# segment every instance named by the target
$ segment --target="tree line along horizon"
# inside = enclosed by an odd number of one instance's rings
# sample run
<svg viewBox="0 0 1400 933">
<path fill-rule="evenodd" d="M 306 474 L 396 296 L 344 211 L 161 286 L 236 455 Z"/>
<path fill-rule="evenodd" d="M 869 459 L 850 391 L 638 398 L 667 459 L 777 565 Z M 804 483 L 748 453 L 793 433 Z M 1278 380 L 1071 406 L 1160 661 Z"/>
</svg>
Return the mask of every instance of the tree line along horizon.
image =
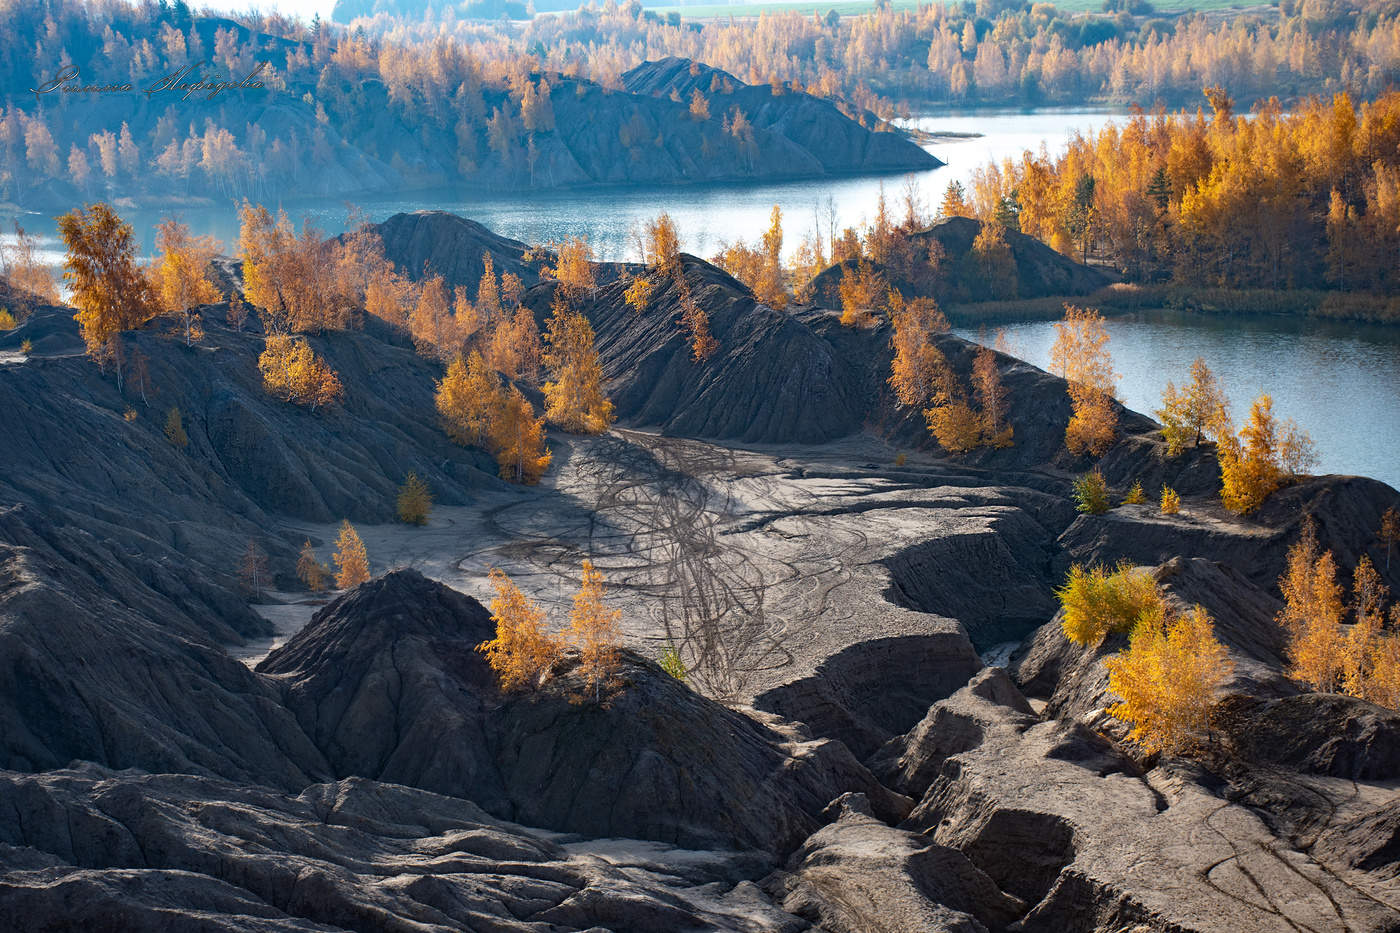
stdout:
<svg viewBox="0 0 1400 933">
<path fill-rule="evenodd" d="M 0 63 L 8 87 L 28 88 L 66 62 L 79 63 L 91 80 L 144 82 L 200 60 L 238 77 L 265 63 L 261 77 L 298 117 L 269 135 L 232 95 L 191 121 L 184 111 L 161 109 L 149 124 L 96 129 L 75 117 L 61 93 L 34 104 L 17 97 L 0 114 L 0 192 L 12 197 L 35 178 L 76 182 L 80 198 L 97 196 L 104 186 L 150 184 L 161 193 L 189 183 L 202 192 L 256 196 L 295 191 L 308 153 L 323 161 L 351 144 L 392 164 L 393 147 L 374 135 L 381 109 L 439 149 L 443 139 L 455 143 L 454 169 L 469 175 L 485 160 L 524 163 L 536 138 L 554 131 L 551 99 L 564 83 L 588 80 L 617 91 L 623 72 L 645 61 L 677 55 L 725 69 L 776 94 L 803 90 L 834 101 L 850 115 L 877 130 L 908 104 L 1017 105 L 1112 100 L 1145 104 L 1187 105 L 1203 87 L 1221 87 L 1238 101 L 1297 100 L 1345 92 L 1365 97 L 1384 94 L 1400 77 L 1400 15 L 1388 4 L 1306 0 L 1223 18 L 1210 16 L 1154 17 L 1146 0 L 1112 0 L 1112 15 L 1066 15 L 1049 4 L 987 0 L 843 17 L 771 12 L 747 22 L 670 22 L 632 2 L 539 17 L 522 27 L 470 21 L 449 10 L 407 20 L 382 14 L 345 26 L 301 22 L 280 13 L 195 17 L 183 3 L 89 3 L 62 0 L 37 7 L 9 1 L 5 20 L 21 41 L 6 47 Z M 719 88 L 711 88 L 703 120 L 734 120 Z M 629 131 L 628 148 L 643 151 L 656 134 Z M 246 187 L 284 177 L 287 187 L 276 192 Z"/>
<path fill-rule="evenodd" d="M 382 240 L 366 225 L 335 241 L 246 202 L 240 210 L 244 294 L 222 306 L 231 329 L 241 330 L 251 304 L 265 330 L 258 368 L 268 394 L 314 412 L 337 401 L 344 391 L 333 369 L 311 347 L 305 335 L 357 328 L 370 315 L 410 334 L 417 352 L 445 367 L 434 397 L 442 428 L 454 442 L 490 450 L 507 480 L 535 483 L 550 463 L 544 424 L 574 433 L 602 434 L 613 422 L 591 324 L 579 306 L 600 293 L 590 247 L 579 237 L 526 255 L 553 284 L 550 323 L 541 337 L 517 276 L 496 274 L 489 256 L 474 301 L 459 287 L 450 306 L 440 276 L 412 283 L 384 258 Z M 125 350 L 121 333 L 162 316 L 170 322 L 169 338 L 189 344 L 202 339 L 202 314 L 224 301 L 210 277 L 214 245 L 170 219 L 160 225 L 157 256 L 148 271 L 137 265 L 133 231 L 109 206 L 100 203 L 66 213 L 58 224 L 66 246 L 65 273 L 88 354 L 127 391 L 151 392 L 141 359 Z M 936 301 L 887 290 L 878 307 L 843 306 L 841 324 L 860 331 L 889 322 L 892 356 L 887 384 L 897 406 L 923 415 L 930 434 L 948 455 L 1015 444 L 1000 355 L 988 345 L 976 350 L 967 384 L 937 344 L 949 326 Z M 1249 514 L 1274 492 L 1307 472 L 1315 458 L 1312 442 L 1294 423 L 1276 418 L 1268 395 L 1256 399 L 1241 430 L 1235 431 L 1224 395 L 1205 361 L 1197 359 L 1181 389 L 1169 382 L 1159 411 L 1164 456 L 1176 457 L 1210 439 L 1221 471 L 1221 504 L 1233 514 Z M 1142 632 L 1110 666 L 1124 702 L 1113 715 L 1131 722 L 1145 748 L 1174 748 L 1199 731 L 1203 700 L 1228 673 L 1206 617 L 1199 609 L 1185 615 L 1137 612 L 1099 631 Z M 1290 575 L 1312 574 L 1282 586 L 1286 599 L 1312 599 L 1288 618 L 1297 657 L 1291 669 L 1299 680 L 1390 699 L 1391 656 L 1400 657 L 1400 637 L 1376 624 L 1353 646 L 1327 560 L 1311 549 L 1307 568 L 1290 556 Z M 1102 315 L 1096 310 L 1067 306 L 1051 354 L 1051 369 L 1064 378 L 1072 412 L 1064 436 L 1066 450 L 1078 457 L 1099 458 L 1118 439 L 1116 381 Z M 628 268 L 606 297 L 639 315 L 655 307 L 659 291 L 674 290 L 692 362 L 703 366 L 719 346 L 687 284 L 675 224 L 663 213 L 638 233 L 644 262 Z M 505 685 L 541 684 L 563 655 L 527 607 L 498 586 L 498 600 L 526 614 L 498 624 L 507 641 L 484 650 Z M 1101 616 L 1133 603 L 1136 581 L 1125 571 L 1075 568 L 1061 593 L 1084 596 Z M 354 527 L 345 521 L 333 557 L 337 586 L 353 586 L 369 578 L 369 558 Z M 414 525 L 427 522 L 432 493 L 415 474 L 399 490 L 399 519 Z M 1095 468 L 1074 482 L 1080 511 L 1099 515 L 1109 508 L 1107 482 Z M 1143 692 L 1140 670 L 1162 670 L 1163 658 L 1197 658 L 1177 679 Z M 299 556 L 298 575 L 310 589 L 324 586 L 327 575 L 308 540 Z M 1317 673 L 1316 644 L 1343 644 L 1360 660 Z M 758 255 L 768 275 L 781 244 L 781 212 L 776 210 Z M 1355 577 L 1369 595 L 1357 621 L 1379 618 L 1378 584 L 1359 566 Z M 252 542 L 241 569 L 256 589 L 266 559 Z M 611 659 L 585 668 L 597 698 L 616 667 Z M 178 448 L 188 442 L 176 407 L 166 419 L 165 436 Z M 536 382 L 543 367 L 544 414 L 538 414 L 519 386 Z M 1389 548 L 1400 540 L 1400 516 L 1390 509 L 1379 533 Z M 1176 491 L 1162 487 L 1158 511 L 1169 517 L 1182 509 Z M 1142 505 L 1145 491 L 1135 482 L 1124 502 Z M 1066 636 L 1081 641 L 1071 620 L 1066 601 Z M 685 665 L 673 651 L 666 661 L 683 674 Z"/>
</svg>

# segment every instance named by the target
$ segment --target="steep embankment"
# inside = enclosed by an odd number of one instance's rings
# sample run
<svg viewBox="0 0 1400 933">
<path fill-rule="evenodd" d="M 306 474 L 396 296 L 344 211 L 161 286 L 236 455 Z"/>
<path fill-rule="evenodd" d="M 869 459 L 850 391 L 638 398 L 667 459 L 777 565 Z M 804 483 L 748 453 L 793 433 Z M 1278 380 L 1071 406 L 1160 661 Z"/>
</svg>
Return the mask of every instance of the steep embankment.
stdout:
<svg viewBox="0 0 1400 933">
<path fill-rule="evenodd" d="M 473 486 L 497 483 L 485 458 L 448 442 L 437 424 L 431 396 L 438 368 L 414 353 L 406 340 L 372 325 L 368 330 L 309 338 L 312 345 L 338 372 L 344 388 L 343 401 L 315 412 L 275 399 L 264 391 L 257 364 L 261 335 L 229 329 L 218 307 L 206 309 L 204 338 L 190 348 L 160 320 L 125 336 L 124 382 L 83 356 L 70 310 L 40 310 L 15 330 L 0 334 L 0 351 L 31 339 L 34 352 L 22 361 L 0 365 L 0 430 L 7 439 L 0 468 L 0 487 L 13 542 L 50 548 L 80 576 L 110 580 L 113 598 L 191 636 L 228 641 L 263 631 L 267 625 L 243 606 L 235 578 L 239 558 L 251 538 L 272 555 L 274 572 L 290 575 L 291 542 L 276 535 L 274 515 L 316 521 L 385 521 L 393 516 L 396 490 L 410 470 L 427 480 L 441 502 L 465 503 Z M 176 447 L 164 433 L 171 409 L 177 409 L 188 444 Z"/>
</svg>

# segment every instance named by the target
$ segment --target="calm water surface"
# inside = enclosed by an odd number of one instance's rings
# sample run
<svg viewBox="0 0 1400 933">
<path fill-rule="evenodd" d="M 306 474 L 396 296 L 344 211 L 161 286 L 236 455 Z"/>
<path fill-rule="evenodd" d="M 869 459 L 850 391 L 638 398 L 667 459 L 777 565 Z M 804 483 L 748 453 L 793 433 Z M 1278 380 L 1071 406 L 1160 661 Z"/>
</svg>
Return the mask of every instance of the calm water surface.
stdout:
<svg viewBox="0 0 1400 933">
<path fill-rule="evenodd" d="M 1203 356 L 1221 377 L 1238 407 L 1265 390 L 1274 395 L 1276 411 L 1299 421 L 1317 441 L 1324 470 L 1371 475 L 1400 487 L 1400 329 L 1264 318 L 1224 318 L 1156 312 L 1112 319 L 1109 324 L 1116 367 L 1122 373 L 1121 394 L 1128 406 L 1147 413 L 1157 406 L 1167 378 L 1181 379 L 1194 357 Z M 756 238 L 766 226 L 772 205 L 782 206 L 788 249 L 815 227 L 821 206 L 830 198 L 841 228 L 870 219 L 882 184 L 894 210 L 907 176 L 895 175 L 744 186 L 735 185 L 499 195 L 447 190 L 360 201 L 358 205 L 374 221 L 407 210 L 440 209 L 468 216 L 507 236 L 533 243 L 579 234 L 588 234 L 603 259 L 630 259 L 629 230 L 666 209 L 678 223 L 685 250 L 709 256 L 725 241 Z M 948 165 L 912 176 L 926 202 L 935 203 L 950 180 L 968 182 L 977 167 L 1044 146 L 1054 153 L 1075 133 L 1093 130 L 1116 115 L 1109 111 L 1081 110 L 924 115 L 909 122 L 931 133 L 983 133 L 979 138 L 941 139 L 926 146 Z M 236 217 L 232 206 L 183 210 L 180 215 L 197 232 L 212 234 L 230 245 L 237 240 Z M 1048 322 L 1007 327 L 1009 337 L 1026 359 L 1045 366 L 1054 334 Z M 326 200 L 283 204 L 294 220 L 306 217 L 330 234 L 344 229 L 346 204 Z M 160 210 L 124 211 L 149 251 Z M 54 242 L 52 217 L 30 215 L 20 222 Z"/>
<path fill-rule="evenodd" d="M 1294 418 L 1315 440 L 1320 457 L 1320 471 L 1372 476 L 1400 489 L 1400 328 L 1255 316 L 1230 317 L 1197 315 L 1171 311 L 1150 311 L 1107 319 L 1109 346 L 1120 380 L 1120 397 L 1129 408 L 1149 414 L 1159 406 L 1167 380 L 1183 383 L 1192 360 L 1201 355 L 1223 383 L 1232 404 L 1232 415 L 1239 424 L 1255 396 L 1267 392 L 1273 397 L 1275 415 Z M 1046 368 L 1055 333 L 1052 321 L 1008 325 L 1004 329 L 1013 354 Z M 960 332 L 962 336 L 977 340 L 974 332 Z"/>
</svg>

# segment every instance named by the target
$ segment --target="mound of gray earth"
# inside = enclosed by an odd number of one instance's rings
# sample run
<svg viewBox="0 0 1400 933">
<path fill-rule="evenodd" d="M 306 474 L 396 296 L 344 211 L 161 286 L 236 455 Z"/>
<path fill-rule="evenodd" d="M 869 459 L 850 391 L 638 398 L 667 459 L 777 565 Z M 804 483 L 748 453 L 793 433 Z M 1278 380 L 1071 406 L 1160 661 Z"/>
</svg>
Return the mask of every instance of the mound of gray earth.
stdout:
<svg viewBox="0 0 1400 933">
<path fill-rule="evenodd" d="M 523 261 L 527 244 L 498 235 L 479 223 L 452 213 L 440 211 L 418 211 L 396 214 L 372 227 L 384 243 L 386 257 L 405 275 L 418 279 L 426 273 L 442 276 L 449 290 L 458 285 L 465 288 L 474 297 L 485 269 L 484 258 L 490 255 L 496 277 L 512 273 L 527 287 L 539 282 L 539 274 L 534 266 Z"/>
<path fill-rule="evenodd" d="M 445 933 L 466 930 L 512 933 L 721 929 L 757 933 L 796 933 L 807 925 L 773 907 L 748 878 L 760 867 L 752 857 L 726 852 L 696 852 L 630 840 L 572 841 L 496 820 L 468 801 L 356 778 L 308 786 L 294 796 L 208 778 L 109 771 L 92 765 L 33 776 L 0 771 L 0 810 L 13 816 L 0 822 L 0 928 L 13 931 L 138 930 L 159 933 L 274 931 L 354 931 L 358 933 Z"/>
<path fill-rule="evenodd" d="M 793 167 L 815 165 L 817 173 L 840 174 L 934 169 L 945 164 L 899 132 L 872 132 L 865 125 L 875 125 L 879 118 L 869 111 L 858 115 L 862 122 L 852 119 L 827 100 L 787 89 L 777 92 L 767 85 L 750 85 L 721 70 L 689 59 L 672 57 L 644 63 L 621 75 L 622 86 L 631 93 L 665 99 L 674 94 L 688 108 L 693 90 L 707 98 L 712 116 L 740 109 L 754 127 L 793 146 Z"/>
<path fill-rule="evenodd" d="M 1009 295 L 994 294 L 972 251 L 975 240 L 982 231 L 982 222 L 971 218 L 955 217 L 942 219 L 910 238 L 913 249 L 912 266 L 905 272 L 869 259 L 865 264 L 882 275 L 889 284 L 907 297 L 932 297 L 950 305 L 950 311 L 975 318 L 975 308 L 956 309 L 954 303 L 979 302 L 1000 298 L 1019 299 L 1084 296 L 1098 291 L 1117 279 L 1104 269 L 1079 263 L 1035 238 L 1007 228 L 1003 233 L 1015 266 L 1015 291 Z M 808 288 L 815 301 L 830 307 L 840 306 L 839 285 L 844 276 L 856 272 L 857 260 L 846 260 L 826 268 L 813 279 Z M 929 263 L 928 256 L 935 243 L 943 254 L 936 273 Z"/>
<path fill-rule="evenodd" d="M 908 803 L 881 787 L 838 741 L 801 741 L 703 697 L 649 663 L 627 652 L 617 685 L 601 703 L 565 664 L 541 691 L 503 696 L 477 645 L 495 636 L 490 614 L 474 600 L 411 571 L 396 571 L 357 588 L 320 611 L 300 633 L 260 664 L 257 671 L 279 681 L 289 707 L 339 776 L 357 775 L 471 799 L 493 813 L 522 823 L 593 836 L 627 836 L 695 846 L 789 850 L 818 827 L 826 803 L 848 789 L 866 793 L 885 817 L 897 815 Z"/>
</svg>

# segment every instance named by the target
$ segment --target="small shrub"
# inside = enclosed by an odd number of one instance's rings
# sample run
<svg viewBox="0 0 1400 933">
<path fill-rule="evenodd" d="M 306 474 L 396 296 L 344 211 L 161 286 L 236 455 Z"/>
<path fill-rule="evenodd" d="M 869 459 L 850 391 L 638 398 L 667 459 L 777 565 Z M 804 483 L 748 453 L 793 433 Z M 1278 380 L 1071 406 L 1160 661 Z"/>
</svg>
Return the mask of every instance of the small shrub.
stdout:
<svg viewBox="0 0 1400 933">
<path fill-rule="evenodd" d="M 17 320 L 11 311 L 7 308 L 0 308 L 0 330 L 9 330 L 17 327 Z"/>
<path fill-rule="evenodd" d="M 1178 493 L 1170 487 L 1164 486 L 1162 489 L 1159 507 L 1162 514 L 1169 515 L 1174 515 L 1179 513 L 1180 507 L 1180 497 Z"/>
<path fill-rule="evenodd" d="M 138 415 L 135 409 L 129 407 L 124 411 L 123 416 L 124 420 L 129 423 L 134 423 L 137 419 Z"/>
<path fill-rule="evenodd" d="M 397 514 L 401 522 L 414 525 L 426 525 L 432 505 L 432 497 L 430 489 L 416 474 L 410 472 L 399 490 L 397 500 Z"/>
<path fill-rule="evenodd" d="M 1140 481 L 1135 480 L 1129 491 L 1122 501 L 1123 505 L 1132 505 L 1143 504 L 1145 501 L 1145 494 Z"/>
<path fill-rule="evenodd" d="M 907 455 L 903 452 L 901 452 L 896 455 L 894 462 L 895 466 L 900 467 L 904 467 L 907 461 Z"/>
<path fill-rule="evenodd" d="M 686 681 L 687 671 L 678 651 L 674 646 L 668 645 L 662 651 L 657 662 L 664 672 L 683 683 Z"/>
<path fill-rule="evenodd" d="M 182 423 L 182 418 L 178 407 L 172 407 L 168 413 L 164 428 L 165 435 L 170 443 L 179 448 L 185 448 L 188 444 L 188 438 Z"/>
<path fill-rule="evenodd" d="M 1062 627 L 1067 638 L 1079 645 L 1093 645 L 1109 633 L 1128 633 L 1144 619 L 1161 619 L 1165 612 L 1165 602 L 1150 572 L 1134 568 L 1124 561 L 1111 570 L 1100 565 L 1087 568 L 1078 564 L 1072 565 L 1065 584 L 1055 591 L 1064 611 Z"/>
<path fill-rule="evenodd" d="M 1077 510 L 1083 513 L 1097 515 L 1106 513 L 1110 507 L 1107 482 L 1100 471 L 1096 469 L 1077 478 L 1074 484 L 1074 497 L 1077 503 Z"/>
<path fill-rule="evenodd" d="M 23 355 L 28 356 L 32 355 L 33 351 L 33 344 L 31 340 L 26 339 L 21 342 L 20 351 Z"/>
</svg>

